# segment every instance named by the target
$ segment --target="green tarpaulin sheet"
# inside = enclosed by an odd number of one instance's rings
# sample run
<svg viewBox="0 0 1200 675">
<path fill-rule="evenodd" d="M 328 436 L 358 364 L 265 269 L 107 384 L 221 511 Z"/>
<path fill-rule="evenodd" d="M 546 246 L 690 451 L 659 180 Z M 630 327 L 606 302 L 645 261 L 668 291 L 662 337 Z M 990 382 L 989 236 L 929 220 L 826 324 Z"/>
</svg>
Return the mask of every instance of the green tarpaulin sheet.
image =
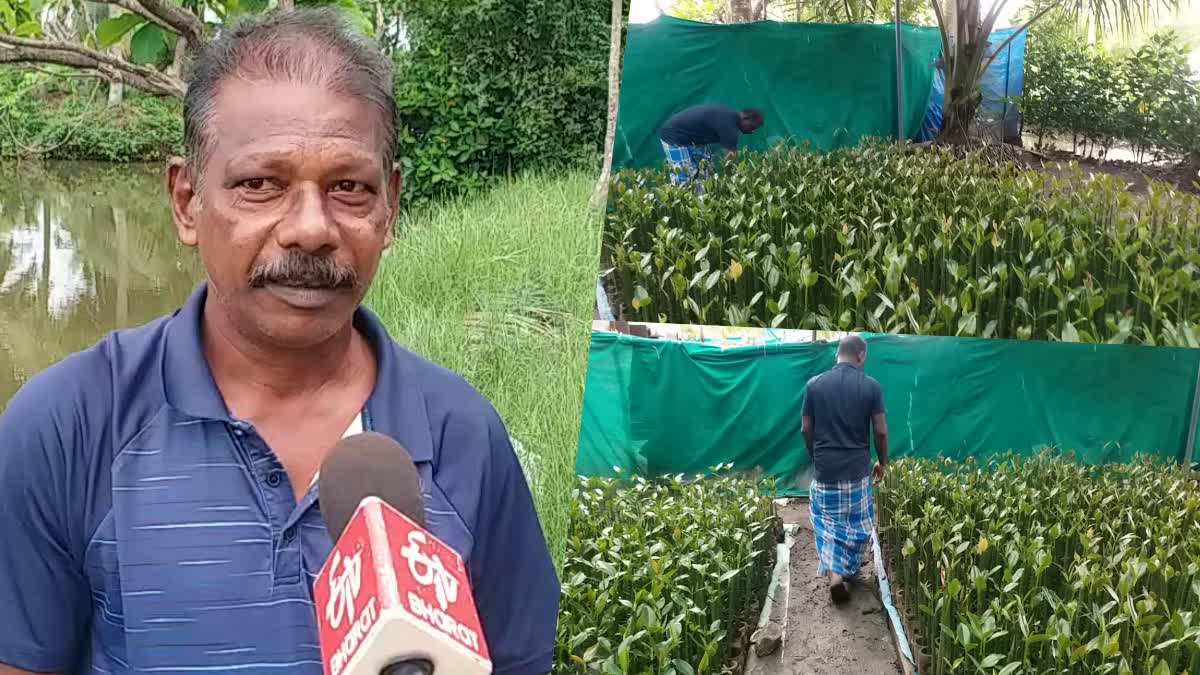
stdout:
<svg viewBox="0 0 1200 675">
<path fill-rule="evenodd" d="M 1028 455 L 1048 446 L 1073 451 L 1084 462 L 1128 461 L 1137 452 L 1183 460 L 1200 355 L 1197 349 L 964 338 L 868 335 L 867 373 L 880 381 L 885 395 L 891 457 L 980 456 L 1009 449 Z M 613 476 L 617 467 L 627 475 L 697 474 L 724 462 L 748 470 L 758 467 L 779 478 L 786 493 L 806 492 L 811 473 L 799 423 L 803 388 L 808 379 L 833 366 L 837 344 L 825 342 L 730 348 L 595 332 L 592 337 L 577 464 L 580 475 Z"/>
<path fill-rule="evenodd" d="M 762 151 L 781 141 L 810 143 L 815 149 L 825 150 L 857 144 L 864 136 L 896 137 L 895 34 L 892 24 L 819 24 L 764 21 L 729 25 L 704 24 L 663 16 L 650 23 L 630 25 L 625 48 L 613 164 L 615 169 L 659 167 L 665 160 L 657 132 L 669 115 L 696 104 L 719 103 L 738 108 L 756 107 L 764 111 L 764 126 L 751 135 L 742 137 L 742 146 Z M 916 136 L 929 99 L 935 61 L 941 49 L 937 28 L 904 26 L 903 78 L 907 137 Z"/>
</svg>

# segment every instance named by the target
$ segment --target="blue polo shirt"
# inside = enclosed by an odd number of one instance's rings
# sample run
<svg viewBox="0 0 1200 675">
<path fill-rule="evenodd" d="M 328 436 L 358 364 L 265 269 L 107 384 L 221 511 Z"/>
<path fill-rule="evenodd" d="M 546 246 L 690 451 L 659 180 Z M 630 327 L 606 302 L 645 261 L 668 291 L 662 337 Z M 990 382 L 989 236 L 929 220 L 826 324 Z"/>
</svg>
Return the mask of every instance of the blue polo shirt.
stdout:
<svg viewBox="0 0 1200 675">
<path fill-rule="evenodd" d="M 311 584 L 333 546 L 320 515 L 316 486 L 297 504 L 283 466 L 249 423 L 230 417 L 201 350 L 201 316 L 207 288 L 202 283 L 179 311 L 136 329 L 116 331 L 90 349 L 72 355 L 27 381 L 0 417 L 0 663 L 34 671 L 94 673 L 322 673 Z M 419 470 L 429 529 L 468 561 L 473 594 L 498 675 L 542 675 L 551 669 L 560 588 L 526 482 L 503 424 L 490 404 L 462 378 L 397 346 L 371 311 L 360 307 L 354 322 L 373 347 L 378 361 L 378 382 L 363 412 L 364 427 L 393 437 L 409 451 Z"/>
</svg>

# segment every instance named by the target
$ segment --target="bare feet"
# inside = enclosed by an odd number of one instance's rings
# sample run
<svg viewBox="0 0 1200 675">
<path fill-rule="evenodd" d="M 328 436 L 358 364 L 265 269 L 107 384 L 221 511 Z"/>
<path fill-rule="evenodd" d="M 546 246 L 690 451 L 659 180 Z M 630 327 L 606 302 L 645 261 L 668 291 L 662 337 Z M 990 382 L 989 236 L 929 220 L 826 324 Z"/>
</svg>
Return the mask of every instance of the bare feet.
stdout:
<svg viewBox="0 0 1200 675">
<path fill-rule="evenodd" d="M 835 573 L 831 573 L 830 580 L 830 590 L 832 602 L 836 605 L 842 605 L 849 601 L 849 590 L 842 575 Z"/>
</svg>

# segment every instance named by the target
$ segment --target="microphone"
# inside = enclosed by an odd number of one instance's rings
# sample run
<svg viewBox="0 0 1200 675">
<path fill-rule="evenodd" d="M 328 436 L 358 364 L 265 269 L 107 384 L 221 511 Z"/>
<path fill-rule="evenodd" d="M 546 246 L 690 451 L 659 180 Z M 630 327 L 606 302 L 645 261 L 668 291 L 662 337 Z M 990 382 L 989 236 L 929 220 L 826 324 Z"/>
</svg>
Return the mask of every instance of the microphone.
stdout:
<svg viewBox="0 0 1200 675">
<path fill-rule="evenodd" d="M 320 509 L 335 545 L 314 583 L 313 592 L 325 675 L 491 675 L 492 666 L 462 556 L 425 529 L 425 516 L 417 470 L 407 451 L 392 439 L 372 431 L 347 437 L 334 446 L 322 464 L 317 478 Z"/>
</svg>

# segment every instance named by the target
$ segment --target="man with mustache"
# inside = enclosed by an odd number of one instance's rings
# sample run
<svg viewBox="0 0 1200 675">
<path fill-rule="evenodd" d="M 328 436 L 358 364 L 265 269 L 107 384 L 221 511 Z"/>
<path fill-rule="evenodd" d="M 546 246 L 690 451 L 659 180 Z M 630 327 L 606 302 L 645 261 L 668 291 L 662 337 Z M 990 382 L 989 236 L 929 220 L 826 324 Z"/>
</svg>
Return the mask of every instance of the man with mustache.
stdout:
<svg viewBox="0 0 1200 675">
<path fill-rule="evenodd" d="M 389 60 L 330 10 L 276 14 L 224 32 L 194 59 L 184 109 L 187 158 L 170 162 L 167 181 L 175 228 L 183 244 L 198 249 L 208 277 L 177 312 L 135 329 L 121 330 L 35 376 L 8 402 L 0 426 L 0 673 L 192 672 L 321 674 L 311 583 L 331 550 L 313 479 L 327 451 L 345 435 L 369 429 L 391 436 L 408 449 L 419 471 L 429 530 L 463 554 L 497 675 L 547 674 L 551 666 L 559 587 L 528 487 L 501 420 L 488 402 L 461 378 L 397 346 L 374 314 L 360 306 L 392 235 L 402 179 L 393 158 L 397 116 Z"/>
</svg>

